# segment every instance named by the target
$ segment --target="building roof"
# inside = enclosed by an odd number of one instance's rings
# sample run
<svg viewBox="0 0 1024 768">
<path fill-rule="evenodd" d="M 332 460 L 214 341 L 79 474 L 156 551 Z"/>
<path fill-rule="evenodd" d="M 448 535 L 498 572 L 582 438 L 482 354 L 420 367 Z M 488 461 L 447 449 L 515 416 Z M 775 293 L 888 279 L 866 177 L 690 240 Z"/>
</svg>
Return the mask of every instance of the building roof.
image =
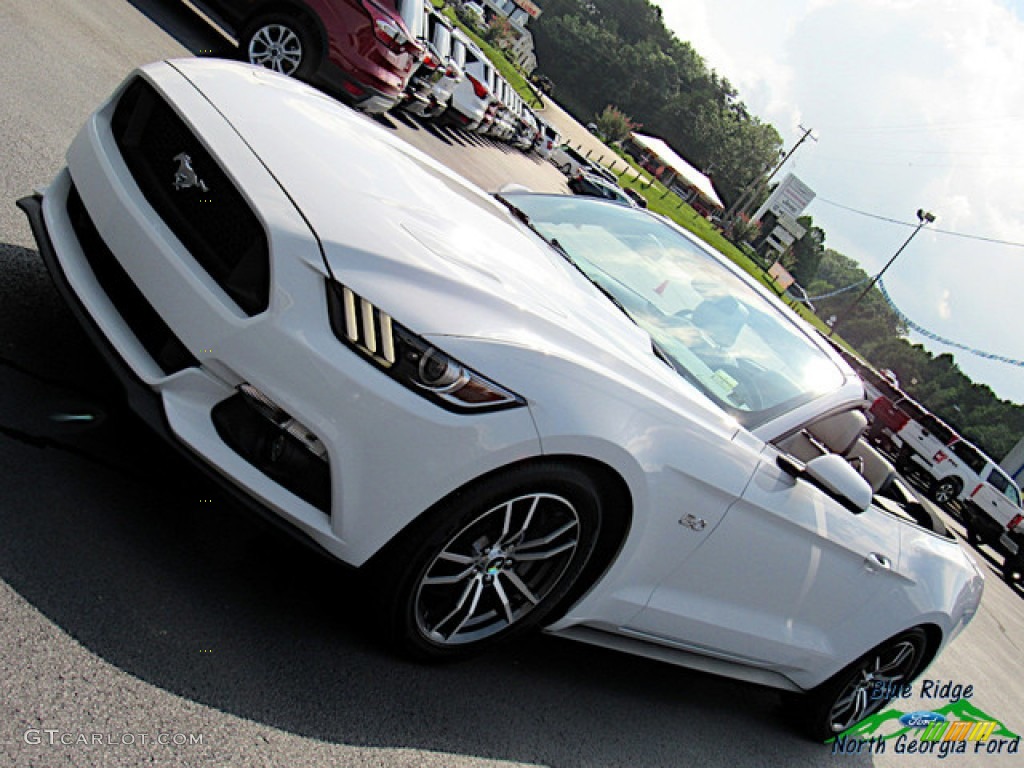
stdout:
<svg viewBox="0 0 1024 768">
<path fill-rule="evenodd" d="M 719 207 L 725 208 L 717 194 L 709 177 L 695 168 L 680 156 L 666 143 L 662 139 L 634 132 L 631 139 L 658 157 L 661 162 L 673 170 L 689 184 L 695 188 L 705 199 Z"/>
</svg>

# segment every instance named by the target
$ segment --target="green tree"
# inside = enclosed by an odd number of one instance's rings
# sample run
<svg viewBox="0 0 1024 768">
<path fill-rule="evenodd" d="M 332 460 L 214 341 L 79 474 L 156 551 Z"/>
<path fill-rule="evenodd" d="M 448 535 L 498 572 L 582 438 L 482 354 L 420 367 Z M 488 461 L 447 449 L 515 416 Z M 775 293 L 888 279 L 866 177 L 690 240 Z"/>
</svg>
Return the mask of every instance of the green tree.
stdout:
<svg viewBox="0 0 1024 768">
<path fill-rule="evenodd" d="M 818 316 L 826 318 L 834 315 L 840 320 L 839 332 L 843 337 L 872 361 L 869 350 L 882 340 L 905 335 L 908 330 L 900 317 L 885 300 L 876 285 L 851 309 L 851 305 L 860 294 L 869 277 L 857 262 L 831 249 L 826 249 L 819 263 L 816 277 L 807 288 L 811 295 L 821 295 L 856 285 L 853 289 L 815 302 Z"/>
<path fill-rule="evenodd" d="M 517 34 L 507 18 L 496 14 L 492 19 L 484 36 L 484 39 L 493 46 L 503 50 L 515 42 Z"/>
<path fill-rule="evenodd" d="M 596 119 L 597 128 L 604 140 L 609 143 L 621 141 L 626 138 L 635 130 L 641 126 L 631 120 L 627 115 L 612 105 L 607 105 Z"/>
<path fill-rule="evenodd" d="M 783 142 L 776 129 L 752 116 L 729 81 L 712 72 L 690 44 L 679 40 L 665 27 L 659 10 L 646 0 L 552 0 L 544 5 L 545 12 L 532 26 L 537 53 L 547 74 L 559 84 L 559 101 L 584 122 L 614 98 L 618 108 L 645 124 L 645 130 L 661 137 L 696 167 L 712 168 L 714 182 L 724 200 L 734 199 L 745 184 L 776 158 Z"/>
<path fill-rule="evenodd" d="M 797 281 L 803 286 L 807 286 L 816 277 L 820 263 L 825 254 L 825 231 L 813 225 L 813 220 L 809 215 L 797 218 L 798 223 L 805 229 L 805 235 L 793 243 L 789 263 L 785 264 Z"/>
<path fill-rule="evenodd" d="M 590 4 L 596 13 L 606 24 L 614 26 L 619 37 L 628 44 L 634 44 L 649 38 L 665 45 L 672 37 L 664 24 L 661 8 L 653 5 L 647 0 L 591 0 Z"/>
</svg>

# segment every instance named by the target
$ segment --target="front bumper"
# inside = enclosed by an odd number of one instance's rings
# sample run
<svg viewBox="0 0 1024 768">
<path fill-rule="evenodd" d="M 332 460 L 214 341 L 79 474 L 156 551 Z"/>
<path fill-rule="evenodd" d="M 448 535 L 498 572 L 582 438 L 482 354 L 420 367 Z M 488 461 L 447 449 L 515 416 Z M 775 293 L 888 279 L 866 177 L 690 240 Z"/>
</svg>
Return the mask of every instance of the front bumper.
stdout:
<svg viewBox="0 0 1024 768">
<path fill-rule="evenodd" d="M 290 524 L 220 474 L 176 436 L 168 423 L 159 394 L 145 385 L 127 365 L 97 325 L 72 288 L 56 254 L 43 214 L 43 198 L 38 194 L 17 200 L 17 204 L 27 216 L 42 259 L 58 292 L 120 385 L 124 396 L 131 410 L 154 432 L 179 452 L 181 456 L 213 482 L 238 505 L 262 517 L 276 527 L 323 555 L 331 558 L 331 553 L 298 527 Z"/>
</svg>

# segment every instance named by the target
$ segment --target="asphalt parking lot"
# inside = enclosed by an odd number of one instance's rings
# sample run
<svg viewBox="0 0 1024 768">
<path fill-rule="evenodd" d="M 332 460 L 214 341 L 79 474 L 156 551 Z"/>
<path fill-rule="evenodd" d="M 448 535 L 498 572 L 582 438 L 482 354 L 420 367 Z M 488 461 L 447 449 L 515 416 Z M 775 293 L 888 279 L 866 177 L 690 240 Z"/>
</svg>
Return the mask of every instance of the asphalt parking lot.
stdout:
<svg viewBox="0 0 1024 768">
<path fill-rule="evenodd" d="M 13 201 L 50 180 L 79 124 L 134 66 L 159 58 L 226 52 L 225 42 L 178 0 L 6 0 L 0 7 L 0 264 L 0 681 L 0 766 L 533 766 L 903 766 L 934 765 L 938 755 L 836 753 L 798 737 L 778 696 L 772 691 L 539 635 L 465 664 L 446 666 L 410 665 L 382 649 L 365 619 L 373 593 L 358 579 L 232 507 L 128 414 L 100 362 L 57 297 L 35 252 L 28 225 Z M 973 686 L 972 705 L 1024 733 L 1024 594 L 999 580 L 999 556 L 985 550 L 975 555 L 989 579 L 981 611 L 969 628 L 926 673 L 927 679 Z M 549 163 L 499 143 L 397 116 L 375 121 L 492 191 L 511 181 L 542 191 L 565 191 L 564 177 Z M 957 765 L 1020 766 L 1020 755 L 972 753 L 948 758 Z M 919 697 L 899 705 L 906 711 L 935 706 Z"/>
</svg>

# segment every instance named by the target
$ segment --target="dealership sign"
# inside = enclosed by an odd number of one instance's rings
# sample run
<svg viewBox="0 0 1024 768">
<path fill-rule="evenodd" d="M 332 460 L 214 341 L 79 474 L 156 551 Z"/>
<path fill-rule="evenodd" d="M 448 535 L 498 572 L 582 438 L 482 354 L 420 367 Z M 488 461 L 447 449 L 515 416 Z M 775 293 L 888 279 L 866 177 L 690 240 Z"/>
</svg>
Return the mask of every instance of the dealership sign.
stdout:
<svg viewBox="0 0 1024 768">
<path fill-rule="evenodd" d="M 513 0 L 516 5 L 527 13 L 532 18 L 536 19 L 542 12 L 541 8 L 529 0 Z"/>
<path fill-rule="evenodd" d="M 792 219 L 798 218 L 815 197 L 814 191 L 792 174 L 788 174 L 773 192 L 765 203 L 754 215 L 754 220 L 760 220 L 766 212 L 771 212 L 778 218 L 788 217 Z"/>
<path fill-rule="evenodd" d="M 1020 736 L 1012 731 L 1001 721 L 987 714 L 969 701 L 974 696 L 974 686 L 957 683 L 953 681 L 923 680 L 920 684 L 920 698 L 929 702 L 945 699 L 947 704 L 905 712 L 892 708 L 874 714 L 827 741 L 833 755 L 875 754 L 926 755 L 942 759 L 954 754 L 995 755 L 1020 755 Z M 912 684 L 895 687 L 890 683 L 878 681 L 871 695 L 896 700 L 912 697 L 914 693 Z"/>
</svg>

